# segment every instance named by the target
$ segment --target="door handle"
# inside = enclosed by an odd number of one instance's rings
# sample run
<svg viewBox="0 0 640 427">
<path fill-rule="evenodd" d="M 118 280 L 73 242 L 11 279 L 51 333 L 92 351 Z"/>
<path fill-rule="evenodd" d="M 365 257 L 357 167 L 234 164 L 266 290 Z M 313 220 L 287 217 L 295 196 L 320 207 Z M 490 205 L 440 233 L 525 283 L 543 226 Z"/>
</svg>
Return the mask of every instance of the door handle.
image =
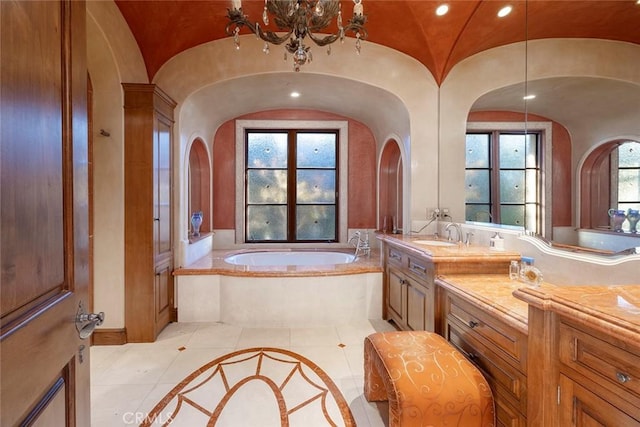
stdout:
<svg viewBox="0 0 640 427">
<path fill-rule="evenodd" d="M 101 325 L 104 321 L 105 316 L 104 312 L 94 313 L 85 313 L 83 306 L 81 301 L 75 319 L 76 328 L 81 339 L 85 339 L 91 336 L 97 326 Z"/>
</svg>

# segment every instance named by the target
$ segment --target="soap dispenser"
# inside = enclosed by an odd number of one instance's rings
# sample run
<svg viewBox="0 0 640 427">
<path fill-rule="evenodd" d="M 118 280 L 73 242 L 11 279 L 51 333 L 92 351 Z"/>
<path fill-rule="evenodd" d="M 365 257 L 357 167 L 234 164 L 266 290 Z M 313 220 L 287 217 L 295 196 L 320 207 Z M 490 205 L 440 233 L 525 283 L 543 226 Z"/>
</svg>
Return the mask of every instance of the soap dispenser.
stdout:
<svg viewBox="0 0 640 427">
<path fill-rule="evenodd" d="M 500 233 L 496 233 L 490 240 L 490 250 L 499 251 L 504 251 L 504 239 L 498 234 Z"/>
</svg>

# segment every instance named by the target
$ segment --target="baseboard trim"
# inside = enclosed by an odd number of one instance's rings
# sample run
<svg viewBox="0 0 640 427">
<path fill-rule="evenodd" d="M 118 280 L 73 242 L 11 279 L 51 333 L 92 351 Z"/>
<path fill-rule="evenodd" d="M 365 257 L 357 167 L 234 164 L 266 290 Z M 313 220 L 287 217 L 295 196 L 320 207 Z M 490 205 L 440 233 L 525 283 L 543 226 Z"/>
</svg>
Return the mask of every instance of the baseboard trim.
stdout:
<svg viewBox="0 0 640 427">
<path fill-rule="evenodd" d="M 122 345 L 127 343 L 126 328 L 106 328 L 104 329 L 98 329 L 94 330 L 92 337 L 92 345 Z"/>
</svg>

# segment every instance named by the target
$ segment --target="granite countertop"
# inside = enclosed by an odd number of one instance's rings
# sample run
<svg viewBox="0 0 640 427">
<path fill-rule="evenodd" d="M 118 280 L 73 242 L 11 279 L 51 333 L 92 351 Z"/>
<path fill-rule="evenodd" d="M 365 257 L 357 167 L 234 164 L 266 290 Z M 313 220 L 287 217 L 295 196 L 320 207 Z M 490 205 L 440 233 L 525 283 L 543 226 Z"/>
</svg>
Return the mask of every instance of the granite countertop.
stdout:
<svg viewBox="0 0 640 427">
<path fill-rule="evenodd" d="M 215 250 L 189 265 L 178 268 L 174 271 L 173 275 L 192 275 L 217 274 L 231 276 L 258 277 L 280 277 L 284 276 L 295 277 L 309 277 L 357 274 L 373 272 L 383 272 L 379 251 L 372 250 L 370 256 L 359 256 L 355 262 L 346 264 L 319 265 L 313 266 L 256 266 L 236 265 L 225 262 L 225 258 L 230 255 L 246 252 L 253 252 L 257 250 Z M 355 249 L 323 249 L 322 251 L 353 253 Z M 273 249 L 264 251 L 286 251 L 289 249 Z M 301 249 L 301 251 L 313 251 L 313 249 Z"/>
<path fill-rule="evenodd" d="M 519 281 L 511 281 L 505 274 L 460 274 L 439 276 L 438 284 L 492 313 L 526 333 L 529 305 L 547 311 L 553 311 L 583 325 L 620 338 L 637 345 L 640 341 L 640 284 L 616 285 L 560 286 L 544 282 L 539 286 L 529 286 Z"/>
<path fill-rule="evenodd" d="M 437 246 L 417 242 L 421 240 L 436 240 L 442 242 L 447 242 L 447 239 L 437 238 L 432 235 L 406 235 L 377 233 L 376 238 L 381 241 L 388 243 L 392 245 L 400 246 L 420 256 L 426 256 L 432 259 L 434 263 L 441 262 L 480 262 L 495 261 L 500 262 L 515 259 L 520 259 L 520 253 L 509 251 L 499 251 L 493 250 L 487 246 L 481 246 L 472 244 L 468 246 L 462 244 L 456 243 L 450 246 Z"/>
<path fill-rule="evenodd" d="M 640 341 L 640 284 L 590 286 L 557 286 L 547 283 L 543 283 L 538 287 L 522 287 L 514 293 L 515 297 L 539 309 L 557 313 L 584 325 L 625 340 L 637 346 Z"/>
<path fill-rule="evenodd" d="M 521 282 L 510 280 L 507 274 L 455 274 L 437 276 L 437 284 L 476 305 L 480 306 L 485 310 L 523 333 L 528 335 L 528 303 L 514 297 L 513 292 L 525 285 Z"/>
</svg>

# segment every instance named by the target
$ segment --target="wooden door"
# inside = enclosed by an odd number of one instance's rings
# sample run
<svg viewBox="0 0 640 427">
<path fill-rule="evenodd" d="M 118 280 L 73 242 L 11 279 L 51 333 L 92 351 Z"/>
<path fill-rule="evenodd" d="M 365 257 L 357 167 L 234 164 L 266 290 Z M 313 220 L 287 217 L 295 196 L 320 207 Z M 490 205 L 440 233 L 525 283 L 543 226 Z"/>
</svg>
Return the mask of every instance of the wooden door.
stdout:
<svg viewBox="0 0 640 427">
<path fill-rule="evenodd" d="M 89 274 L 88 257 L 87 112 L 87 87 L 85 13 L 85 2 L 74 0 L 23 1 L 1 0 L 0 5 L 1 46 L 0 51 L 0 144 L 1 253 L 0 314 L 1 389 L 0 425 L 90 426 L 89 367 L 89 339 L 80 339 L 75 320 L 81 304 L 88 309 L 87 289 Z"/>
</svg>

